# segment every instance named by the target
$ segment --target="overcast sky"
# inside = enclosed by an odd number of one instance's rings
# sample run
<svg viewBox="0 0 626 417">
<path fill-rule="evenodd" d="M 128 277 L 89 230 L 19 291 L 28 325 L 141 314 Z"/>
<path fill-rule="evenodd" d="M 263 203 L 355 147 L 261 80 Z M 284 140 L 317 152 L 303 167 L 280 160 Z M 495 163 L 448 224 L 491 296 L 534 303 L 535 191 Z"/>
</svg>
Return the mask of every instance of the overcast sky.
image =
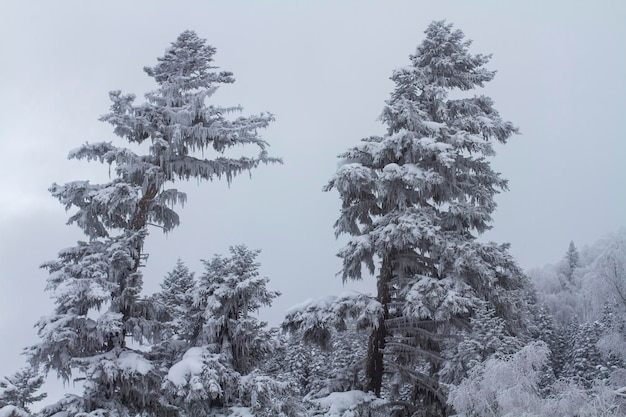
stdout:
<svg viewBox="0 0 626 417">
<path fill-rule="evenodd" d="M 109 168 L 98 164 L 66 160 L 67 152 L 85 142 L 117 140 L 109 126 L 96 120 L 109 109 L 108 90 L 119 89 L 141 95 L 155 86 L 141 68 L 156 64 L 156 59 L 182 31 L 191 28 L 217 48 L 216 65 L 235 74 L 236 84 L 223 86 L 213 98 L 219 105 L 243 105 L 245 114 L 270 111 L 277 119 L 263 134 L 273 155 L 283 157 L 285 165 L 264 167 L 236 179 L 229 188 L 224 182 L 181 185 L 188 193 L 188 204 L 181 211 L 181 226 L 168 236 L 153 229 L 146 248 L 150 255 L 145 273 L 145 289 L 152 293 L 179 256 L 200 274 L 200 260 L 228 251 L 229 245 L 242 243 L 261 250 L 262 272 L 283 295 L 262 317 L 276 325 L 287 308 L 309 297 L 341 293 L 340 260 L 334 256 L 342 243 L 334 238 L 333 224 L 341 207 L 337 193 L 320 191 L 336 169 L 336 156 L 364 137 L 385 132 L 377 118 L 393 86 L 389 78 L 393 69 L 406 64 L 431 20 L 447 19 L 474 41 L 472 52 L 494 54 L 488 68 L 498 70 L 497 78 L 479 93 L 491 96 L 502 117 L 515 123 L 523 132 L 499 149 L 492 166 L 510 180 L 510 191 L 499 196 L 492 230 L 483 238 L 512 244 L 511 251 L 525 269 L 561 259 L 571 239 L 580 247 L 626 225 L 626 147 L 622 126 L 626 109 L 626 24 L 626 2 L 622 1 L 345 1 L 50 1 L 5 2 L 0 13 L 0 274 L 0 375 L 14 372 L 22 363 L 21 348 L 38 341 L 32 326 L 40 316 L 51 313 L 52 304 L 44 290 L 47 273 L 37 267 L 82 237 L 76 227 L 65 226 L 68 214 L 46 191 L 51 183 L 78 180 L 106 181 Z M 345 288 L 367 291 L 374 286 L 371 278 L 360 285 L 348 284 Z"/>
</svg>

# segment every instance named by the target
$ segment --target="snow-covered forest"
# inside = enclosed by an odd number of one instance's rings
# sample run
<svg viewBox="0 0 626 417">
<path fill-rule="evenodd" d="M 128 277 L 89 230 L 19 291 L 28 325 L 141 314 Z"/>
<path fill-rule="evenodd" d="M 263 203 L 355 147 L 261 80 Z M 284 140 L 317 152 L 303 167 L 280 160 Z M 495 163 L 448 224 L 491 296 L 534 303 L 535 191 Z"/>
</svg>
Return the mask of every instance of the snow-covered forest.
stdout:
<svg viewBox="0 0 626 417">
<path fill-rule="evenodd" d="M 494 227 L 495 197 L 508 189 L 508 181 L 492 167 L 497 151 L 524 130 L 499 112 L 492 99 L 479 91 L 497 77 L 489 55 L 478 52 L 461 30 L 447 20 L 430 22 L 410 59 L 391 73 L 393 87 L 379 117 L 385 132 L 354 139 L 354 144 L 338 156 L 338 166 L 322 190 L 341 200 L 333 230 L 343 245 L 338 254 L 343 266 L 337 279 L 346 282 L 372 280 L 375 293 L 351 291 L 303 300 L 286 311 L 279 327 L 271 327 L 258 316 L 282 294 L 261 271 L 260 249 L 241 243 L 201 261 L 202 269 L 194 270 L 180 258 L 161 281 L 157 292 L 146 291 L 147 236 L 174 233 L 182 220 L 178 210 L 210 181 L 230 183 L 239 177 L 283 163 L 263 134 L 276 120 L 271 112 L 247 113 L 244 106 L 225 106 L 215 100 L 217 91 L 233 85 L 236 77 L 216 64 L 216 48 L 193 31 L 183 31 L 152 65 L 143 68 L 155 87 L 140 98 L 116 89 L 110 93 L 110 110 L 99 120 L 110 125 L 114 134 L 108 141 L 85 143 L 69 151 L 69 159 L 103 166 L 109 180 L 99 184 L 82 178 L 50 186 L 49 192 L 69 213 L 68 225 L 83 232 L 83 238 L 42 265 L 48 273 L 46 289 L 54 302 L 53 310 L 35 324 L 39 342 L 26 347 L 27 366 L 0 379 L 0 417 L 249 416 L 307 416 L 348 417 L 371 416 L 626 416 L 626 229 L 619 230 L 596 242 L 572 242 L 562 249 L 562 258 L 545 267 L 523 271 L 505 243 L 483 240 L 484 233 Z M 78 389 L 57 399 L 46 395 L 46 377 Z M 189 194 L 179 186 L 189 180 L 199 185 Z"/>
</svg>

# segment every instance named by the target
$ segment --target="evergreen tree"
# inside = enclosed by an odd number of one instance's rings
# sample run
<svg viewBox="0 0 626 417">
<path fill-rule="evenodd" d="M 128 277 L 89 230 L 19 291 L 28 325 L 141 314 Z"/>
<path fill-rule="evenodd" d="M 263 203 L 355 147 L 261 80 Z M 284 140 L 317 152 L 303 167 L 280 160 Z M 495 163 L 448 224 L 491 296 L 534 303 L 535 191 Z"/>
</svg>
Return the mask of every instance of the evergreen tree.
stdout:
<svg viewBox="0 0 626 417">
<path fill-rule="evenodd" d="M 410 65 L 394 71 L 392 78 L 396 86 L 381 115 L 381 121 L 387 125 L 387 134 L 363 139 L 361 144 L 340 155 L 343 162 L 325 190 L 337 189 L 342 200 L 341 214 L 335 225 L 336 235 L 347 234 L 351 237 L 339 254 L 343 261 L 343 280 L 361 279 L 361 267 L 364 263 L 372 274 L 377 273 L 377 299 L 384 307 L 369 342 L 365 389 L 380 395 L 384 371 L 383 355 L 389 345 L 387 339 L 398 338 L 393 350 L 421 358 L 421 364 L 410 364 L 403 368 L 413 379 L 416 388 L 415 401 L 433 409 L 434 414 L 445 414 L 445 397 L 437 381 L 441 364 L 442 338 L 450 333 L 449 327 L 466 320 L 483 299 L 499 316 L 505 318 L 511 330 L 520 330 L 524 298 L 515 294 L 525 286 L 525 277 L 507 251 L 509 246 L 478 242 L 475 236 L 490 228 L 491 215 L 496 206 L 494 195 L 507 188 L 507 182 L 491 169 L 487 158 L 494 155 L 493 142 L 505 143 L 518 130 L 510 123 L 502 120 L 488 97 L 453 98 L 491 81 L 496 73 L 484 68 L 489 56 L 471 54 L 464 33 L 441 21 L 431 23 L 425 32 L 426 37 L 411 57 Z M 390 327 L 391 320 L 400 320 L 407 325 Z M 399 362 L 394 360 L 395 371 L 400 372 Z M 381 260 L 377 269 L 375 259 Z"/>
<path fill-rule="evenodd" d="M 199 313 L 195 318 L 195 327 L 201 330 L 191 342 L 193 347 L 187 350 L 182 359 L 170 368 L 164 386 L 169 397 L 190 416 L 202 416 L 220 412 L 226 407 L 237 406 L 249 407 L 258 415 L 288 415 L 289 395 L 280 396 L 289 392 L 289 384 L 272 374 L 263 366 L 275 351 L 274 331 L 267 330 L 265 323 L 252 316 L 262 307 L 269 306 L 280 293 L 266 289 L 269 278 L 259 276 L 259 264 L 256 260 L 259 253 L 241 245 L 230 248 L 230 257 L 216 256 L 210 261 L 204 261 L 205 271 L 200 278 L 194 299 Z"/>
<path fill-rule="evenodd" d="M 64 403 L 73 410 L 118 415 L 134 414 L 166 416 L 176 410 L 163 402 L 160 392 L 161 373 L 144 350 L 133 349 L 131 343 L 154 343 L 162 338 L 162 317 L 153 299 L 142 298 L 142 265 L 146 258 L 143 248 L 150 224 L 168 232 L 178 225 L 180 219 L 172 207 L 187 200 L 185 194 L 168 186 L 174 181 L 194 178 L 199 181 L 224 178 L 229 182 L 239 173 L 253 169 L 261 163 L 280 162 L 266 153 L 267 143 L 260 138 L 258 130 L 267 126 L 274 118 L 270 115 L 230 118 L 229 114 L 241 111 L 240 107 L 222 107 L 206 103 L 220 85 L 235 82 L 230 72 L 217 72 L 212 64 L 215 49 L 191 31 L 184 31 L 154 66 L 143 70 L 157 82 L 157 89 L 146 94 L 146 103 L 134 104 L 135 95 L 111 92 L 111 111 L 100 119 L 112 125 L 116 135 L 138 148 L 148 144 L 145 155 L 107 142 L 84 145 L 70 152 L 69 158 L 101 161 L 114 167 L 114 178 L 106 184 L 92 184 L 88 181 L 76 181 L 61 185 L 54 184 L 49 190 L 68 210 L 75 209 L 69 220 L 83 230 L 89 240 L 60 252 L 58 260 L 43 265 L 50 273 L 47 289 L 53 292 L 56 303 L 55 312 L 37 323 L 41 341 L 30 350 L 32 364 L 54 371 L 67 382 L 77 370 L 85 381 L 83 398 L 73 397 Z M 229 157 L 224 152 L 240 145 L 254 145 L 259 151 L 257 156 Z M 216 155 L 213 159 L 206 159 L 205 153 Z"/>
<path fill-rule="evenodd" d="M 168 273 L 161 284 L 161 290 L 156 297 L 163 305 L 170 319 L 170 333 L 179 340 L 188 342 L 194 339 L 197 335 L 198 330 L 193 325 L 193 318 L 196 313 L 194 306 L 194 295 L 196 288 L 196 282 L 194 275 L 179 257 L 173 270 Z"/>
<path fill-rule="evenodd" d="M 193 273 L 179 258 L 173 270 L 167 273 L 161 285 L 161 291 L 152 296 L 152 301 L 161 313 L 162 319 L 160 340 L 151 347 L 151 356 L 154 361 L 158 361 L 160 369 L 168 369 L 175 363 L 181 360 L 184 353 L 191 346 L 199 331 L 195 318 L 198 314 L 198 310 L 194 303 L 194 295 L 196 291 L 196 280 Z"/>
<path fill-rule="evenodd" d="M 363 370 L 363 358 L 366 348 L 366 339 L 363 330 L 372 328 L 379 315 L 380 305 L 368 295 L 348 291 L 337 297 L 331 296 L 308 300 L 289 309 L 282 324 L 283 329 L 289 332 L 284 360 L 284 367 L 289 375 L 299 382 L 300 390 L 307 400 L 326 396 L 332 393 L 362 388 Z"/>
<path fill-rule="evenodd" d="M 569 245 L 568 250 L 566 253 L 566 259 L 568 267 L 569 275 L 569 279 L 572 279 L 573 272 L 575 268 L 579 267 L 579 256 L 578 251 L 572 240 Z"/>
<path fill-rule="evenodd" d="M 0 408 L 7 406 L 13 406 L 30 413 L 29 405 L 42 400 L 47 397 L 47 393 L 35 394 L 40 389 L 44 382 L 44 377 L 34 369 L 30 368 L 26 368 L 16 372 L 15 374 L 0 379 Z"/>
<path fill-rule="evenodd" d="M 459 342 L 452 345 L 445 353 L 447 359 L 441 372 L 442 380 L 449 384 L 458 385 L 462 379 L 468 376 L 468 372 L 475 366 L 491 358 L 499 358 L 516 352 L 522 348 L 523 344 L 520 339 L 512 336 L 508 333 L 504 319 L 496 316 L 493 310 L 483 306 L 478 309 L 470 320 L 470 331 L 464 331 L 458 336 Z"/>
<path fill-rule="evenodd" d="M 324 397 L 334 392 L 343 392 L 362 388 L 363 368 L 363 360 L 367 340 L 363 332 L 359 330 L 354 322 L 349 321 L 345 330 L 330 329 L 330 333 L 327 347 L 323 347 L 312 341 L 305 342 L 301 331 L 297 330 L 290 334 L 286 341 L 283 356 L 280 358 L 284 375 L 295 383 L 300 394 L 305 400 L 309 400 Z"/>
<path fill-rule="evenodd" d="M 577 249 L 572 240 L 568 247 L 568 249 L 563 260 L 562 261 L 560 267 L 560 272 L 564 278 L 563 286 L 570 290 L 574 287 L 573 286 L 574 271 L 580 266 L 579 261 L 579 254 Z"/>
<path fill-rule="evenodd" d="M 297 390 L 301 397 L 305 397 L 320 390 L 319 383 L 324 377 L 323 371 L 325 358 L 322 354 L 322 350 L 316 345 L 308 343 L 303 343 L 301 334 L 295 333 L 286 337 L 283 341 L 280 352 L 280 360 L 282 367 L 282 373 L 294 382 Z"/>
<path fill-rule="evenodd" d="M 595 380 L 604 379 L 609 376 L 609 365 L 597 346 L 601 332 L 601 325 L 598 321 L 594 323 L 584 323 L 580 324 L 572 323 L 573 329 L 569 333 L 566 342 L 565 365 L 562 372 L 562 376 L 568 378 L 572 378 L 578 383 L 588 388 L 592 386 Z"/>
<path fill-rule="evenodd" d="M 535 337 L 536 340 L 544 342 L 548 347 L 550 351 L 550 366 L 555 377 L 560 377 L 566 361 L 565 356 L 566 346 L 563 331 L 555 326 L 554 319 L 546 309 L 540 308 L 536 315 L 536 323 L 538 331 Z"/>
<path fill-rule="evenodd" d="M 622 309 L 618 303 L 612 300 L 606 302 L 601 321 L 599 323 L 599 331 L 600 329 L 599 339 L 596 346 L 601 352 L 609 372 L 612 372 L 625 369 L 626 361 L 626 316 L 617 312 Z"/>
<path fill-rule="evenodd" d="M 205 271 L 201 277 L 196 298 L 202 309 L 202 329 L 196 341 L 208 345 L 213 345 L 232 359 L 232 365 L 236 371 L 245 374 L 250 372 L 271 350 L 271 334 L 265 328 L 267 324 L 252 316 L 262 307 L 269 306 L 280 293 L 266 289 L 269 278 L 260 276 L 258 269 L 260 265 L 256 260 L 260 250 L 250 250 L 244 245 L 230 247 L 231 257 L 216 256 L 210 261 L 204 261 Z"/>
</svg>

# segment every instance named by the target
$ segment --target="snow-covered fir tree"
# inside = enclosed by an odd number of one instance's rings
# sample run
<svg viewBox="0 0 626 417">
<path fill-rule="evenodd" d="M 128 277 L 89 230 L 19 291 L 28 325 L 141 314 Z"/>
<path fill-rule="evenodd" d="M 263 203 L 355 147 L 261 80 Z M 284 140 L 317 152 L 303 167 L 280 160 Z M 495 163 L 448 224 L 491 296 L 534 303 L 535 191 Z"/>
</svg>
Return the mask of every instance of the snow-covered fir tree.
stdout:
<svg viewBox="0 0 626 417">
<path fill-rule="evenodd" d="M 609 300 L 606 304 L 600 324 L 601 333 L 596 346 L 602 353 L 609 371 L 626 370 L 626 316 L 624 316 L 623 311 L 619 303 L 614 300 Z"/>
<path fill-rule="evenodd" d="M 191 348 L 187 350 L 181 360 L 170 368 L 164 386 L 168 397 L 189 416 L 203 416 L 223 413 L 230 407 L 248 407 L 258 416 L 297 415 L 298 409 L 290 400 L 291 385 L 275 374 L 276 369 L 266 367 L 276 350 L 275 331 L 266 329 L 266 324 L 253 316 L 262 307 L 270 306 L 279 293 L 267 289 L 268 278 L 260 276 L 259 269 L 260 265 L 256 260 L 259 253 L 241 245 L 230 248 L 230 257 L 216 255 L 211 261 L 204 261 L 205 271 L 200 279 L 193 299 L 198 311 L 194 325 L 199 331 L 191 342 Z"/>
<path fill-rule="evenodd" d="M 13 375 L 0 378 L 0 409 L 6 406 L 12 406 L 29 413 L 29 406 L 34 403 L 42 400 L 47 397 L 47 393 L 37 393 L 41 388 L 44 382 L 44 377 L 33 368 L 24 368 L 14 373 Z"/>
<path fill-rule="evenodd" d="M 573 278 L 574 272 L 579 266 L 579 254 L 577 249 L 573 241 L 570 241 L 567 251 L 563 260 L 562 267 L 562 271 L 565 277 L 568 284 L 571 285 Z"/>
<path fill-rule="evenodd" d="M 161 285 L 161 290 L 152 296 L 151 300 L 159 311 L 162 320 L 160 338 L 151 346 L 150 357 L 159 368 L 166 370 L 180 360 L 189 347 L 191 347 L 199 331 L 198 325 L 195 318 L 198 314 L 198 309 L 194 303 L 197 283 L 193 272 L 179 258 L 174 268 L 166 274 Z"/>
<path fill-rule="evenodd" d="M 304 400 L 309 400 L 324 397 L 334 392 L 343 392 L 362 388 L 363 372 L 363 363 L 367 341 L 366 333 L 359 329 L 354 322 L 350 320 L 345 330 L 330 329 L 326 346 L 324 347 L 312 341 L 304 341 L 303 332 L 297 330 L 287 336 L 284 345 L 280 359 L 284 375 L 295 382 L 298 391 Z"/>
<path fill-rule="evenodd" d="M 446 360 L 441 371 L 442 380 L 449 384 L 459 384 L 463 378 L 467 377 L 469 371 L 475 366 L 493 357 L 498 358 L 508 354 L 513 354 L 523 347 L 522 341 L 517 337 L 511 336 L 507 330 L 505 321 L 502 317 L 497 317 L 493 309 L 481 305 L 471 318 L 469 331 L 463 331 L 457 336 L 458 343 L 454 343 L 443 353 Z"/>
<path fill-rule="evenodd" d="M 307 400 L 323 397 L 335 392 L 343 392 L 362 388 L 363 382 L 363 363 L 367 342 L 367 333 L 377 321 L 381 306 L 370 295 L 347 291 L 338 296 L 328 296 L 315 299 L 309 299 L 289 309 L 282 324 L 283 329 L 288 333 L 283 361 L 283 368 L 298 384 L 300 391 Z"/>
<path fill-rule="evenodd" d="M 566 362 L 565 355 L 567 349 L 565 339 L 562 331 L 557 327 L 551 314 L 544 308 L 539 308 L 535 315 L 535 322 L 537 331 L 534 337 L 537 340 L 546 343 L 550 351 L 550 366 L 554 376 L 560 376 L 564 367 Z"/>
<path fill-rule="evenodd" d="M 161 285 L 161 291 L 157 293 L 155 298 L 162 304 L 168 316 L 169 333 L 168 337 L 174 337 L 181 342 L 190 343 L 196 338 L 199 330 L 194 324 L 194 316 L 198 314 L 197 308 L 194 305 L 194 296 L 196 292 L 196 280 L 193 273 L 189 269 L 179 257 L 173 270 L 167 273 Z"/>
<path fill-rule="evenodd" d="M 494 155 L 493 143 L 505 143 L 517 130 L 512 124 L 501 119 L 490 98 L 483 96 L 465 97 L 468 92 L 492 80 L 496 72 L 485 69 L 489 56 L 471 54 L 463 33 L 444 21 L 432 22 L 425 32 L 426 37 L 410 58 L 410 64 L 393 72 L 394 89 L 382 112 L 381 121 L 387 125 L 387 134 L 363 139 L 361 144 L 340 155 L 342 163 L 325 190 L 337 189 L 343 202 L 340 216 L 335 225 L 336 235 L 346 234 L 351 237 L 339 254 L 343 261 L 343 279 L 361 279 L 363 263 L 377 279 L 377 298 L 383 307 L 377 325 L 370 338 L 367 361 L 365 389 L 380 394 L 384 371 L 383 355 L 393 351 L 416 360 L 403 364 L 396 360 L 387 364 L 393 372 L 404 372 L 414 383 L 413 401 L 425 405 L 435 415 L 445 415 L 445 396 L 439 384 L 439 374 L 445 337 L 453 332 L 451 328 L 466 321 L 482 300 L 507 322 L 510 331 L 519 331 L 523 326 L 524 297 L 519 294 L 526 284 L 524 275 L 508 252 L 508 246 L 479 242 L 475 237 L 490 228 L 491 215 L 496 206 L 494 195 L 507 188 L 507 182 L 490 167 L 488 158 Z"/>
<path fill-rule="evenodd" d="M 599 340 L 601 336 L 602 327 L 600 322 L 588 323 L 580 323 L 573 322 L 565 340 L 565 363 L 560 376 L 573 379 L 580 385 L 590 388 L 595 380 L 601 379 L 605 379 L 609 376 L 610 370 L 606 360 L 597 346 Z"/>
<path fill-rule="evenodd" d="M 216 349 L 232 358 L 232 366 L 238 373 L 249 373 L 271 350 L 271 333 L 265 329 L 267 324 L 253 316 L 262 307 L 271 306 L 274 299 L 280 295 L 280 292 L 267 290 L 268 278 L 260 276 L 259 269 L 260 265 L 256 260 L 260 252 L 259 250 L 250 250 L 244 245 L 230 247 L 230 257 L 216 255 L 209 261 L 204 261 L 205 271 L 201 277 L 196 296 L 196 303 L 202 308 L 202 329 L 196 341 L 208 345 L 215 345 Z"/>
<path fill-rule="evenodd" d="M 157 88 L 145 95 L 146 103 L 134 104 L 135 95 L 111 92 L 111 111 L 100 119 L 113 125 L 116 136 L 145 151 L 141 154 L 112 142 L 88 143 L 70 152 L 69 158 L 101 161 L 114 168 L 111 182 L 95 185 L 87 181 L 75 181 L 63 185 L 53 184 L 49 191 L 72 213 L 68 223 L 75 224 L 83 230 L 88 239 L 60 252 L 57 260 L 44 264 L 50 275 L 47 288 L 52 294 L 56 304 L 54 313 L 41 319 L 37 325 L 41 341 L 30 349 L 31 363 L 54 371 L 65 381 L 84 380 L 84 394 L 80 397 L 68 397 L 49 409 L 51 413 L 60 408 L 70 413 L 87 412 L 108 416 L 141 414 L 164 416 L 177 413 L 177 409 L 163 401 L 161 393 L 162 372 L 138 344 L 152 343 L 161 339 L 163 327 L 160 309 L 153 299 L 142 297 L 142 267 L 146 257 L 142 250 L 150 226 L 157 226 L 167 233 L 180 223 L 173 206 L 186 200 L 185 194 L 169 186 L 176 180 L 211 180 L 223 178 L 230 182 L 237 174 L 251 170 L 262 163 L 280 162 L 267 154 L 267 144 L 257 133 L 274 119 L 270 114 L 230 117 L 242 110 L 238 107 L 224 107 L 207 103 L 220 85 L 235 82 L 231 72 L 218 72 L 213 64 L 215 49 L 191 31 L 184 31 L 153 67 L 146 67 L 145 71 L 157 83 Z M 232 156 L 224 151 L 249 144 L 258 151 L 255 156 Z"/>
</svg>

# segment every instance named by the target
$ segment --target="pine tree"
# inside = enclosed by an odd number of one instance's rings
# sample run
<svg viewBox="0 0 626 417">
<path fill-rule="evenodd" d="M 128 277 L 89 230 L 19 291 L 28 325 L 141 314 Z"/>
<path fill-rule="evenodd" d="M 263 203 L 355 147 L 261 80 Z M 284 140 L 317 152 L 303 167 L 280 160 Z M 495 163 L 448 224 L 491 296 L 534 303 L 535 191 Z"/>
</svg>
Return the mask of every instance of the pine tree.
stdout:
<svg viewBox="0 0 626 417">
<path fill-rule="evenodd" d="M 196 280 L 193 274 L 179 257 L 173 270 L 167 273 L 161 285 L 161 290 L 150 299 L 161 313 L 162 319 L 160 337 L 158 342 L 152 345 L 150 354 L 153 361 L 158 362 L 161 369 L 168 369 L 175 363 L 181 360 L 184 353 L 191 346 L 199 331 L 195 318 L 199 312 L 194 301 L 194 295 L 196 291 Z"/>
<path fill-rule="evenodd" d="M 205 273 L 201 276 L 197 296 L 197 303 L 204 308 L 202 315 L 202 330 L 197 340 L 205 344 L 212 345 L 220 351 L 228 350 L 227 355 L 232 358 L 232 365 L 236 371 L 244 374 L 249 373 L 262 358 L 271 350 L 270 335 L 265 329 L 267 324 L 252 316 L 262 307 L 271 306 L 274 299 L 280 295 L 280 292 L 267 290 L 268 277 L 260 277 L 259 270 L 260 265 L 256 260 L 260 252 L 259 250 L 250 250 L 244 245 L 230 247 L 231 257 L 216 256 L 210 261 L 204 261 Z"/>
<path fill-rule="evenodd" d="M 496 206 L 494 195 L 507 188 L 507 182 L 491 169 L 488 158 L 494 155 L 493 142 L 504 143 L 518 130 L 510 123 L 502 120 L 489 97 L 453 98 L 493 80 L 495 73 L 484 68 L 490 56 L 469 54 L 470 41 L 464 41 L 464 33 L 441 21 L 431 23 L 425 32 L 426 38 L 418 47 L 409 65 L 393 72 L 395 87 L 381 115 L 381 121 L 387 125 L 387 134 L 363 139 L 361 144 L 340 155 L 343 162 L 325 190 L 337 189 L 342 201 L 341 215 L 335 224 L 336 235 L 345 234 L 352 236 L 339 254 L 343 261 L 343 280 L 361 279 L 361 268 L 364 263 L 371 274 L 377 273 L 377 299 L 384 306 L 378 323 L 370 338 L 367 361 L 365 390 L 380 394 L 384 371 L 383 356 L 393 342 L 396 352 L 402 345 L 403 353 L 422 358 L 421 365 L 409 364 L 404 370 L 416 383 L 415 402 L 433 406 L 436 414 L 444 414 L 445 399 L 437 381 L 441 363 L 442 337 L 449 333 L 450 326 L 466 320 L 483 299 L 514 330 L 522 327 L 523 297 L 514 297 L 525 285 L 525 277 L 508 252 L 508 246 L 477 242 L 476 236 L 490 228 L 491 215 Z M 400 373 L 399 362 L 394 360 L 395 371 Z"/>
<path fill-rule="evenodd" d="M 583 323 L 576 326 L 573 322 L 573 330 L 570 334 L 566 343 L 567 348 L 565 364 L 562 375 L 567 378 L 573 378 L 577 383 L 581 384 L 587 388 L 590 388 L 595 380 L 607 378 L 609 374 L 609 370 L 607 362 L 599 350 L 597 346 L 601 330 L 599 321 L 594 323 Z"/>
<path fill-rule="evenodd" d="M 47 289 L 53 292 L 56 303 L 55 312 L 37 323 L 41 341 L 30 350 L 32 364 L 54 371 L 67 382 L 77 370 L 85 382 L 84 396 L 65 401 L 71 409 L 87 411 L 104 410 L 111 415 L 168 415 L 176 410 L 163 402 L 160 394 L 161 372 L 143 350 L 132 349 L 135 344 L 152 343 L 161 339 L 162 317 L 153 299 L 140 297 L 143 279 L 141 269 L 147 257 L 142 250 L 150 226 L 157 226 L 167 233 L 180 223 L 173 206 L 186 200 L 186 194 L 168 186 L 176 180 L 210 180 L 224 178 L 229 182 L 239 173 L 253 169 L 261 163 L 280 162 L 266 153 L 267 143 L 256 133 L 273 121 L 273 116 L 264 114 L 247 117 L 228 117 L 232 113 L 241 112 L 240 108 L 208 105 L 207 101 L 220 85 L 235 82 L 230 72 L 217 72 L 212 64 L 215 49 L 191 31 L 184 31 L 153 67 L 144 68 L 145 72 L 157 82 L 157 89 L 146 94 L 146 103 L 134 104 L 135 95 L 111 92 L 111 111 L 100 119 L 114 126 L 114 134 L 138 148 L 147 148 L 144 154 L 106 142 L 84 145 L 70 152 L 70 159 L 96 160 L 114 167 L 114 178 L 106 184 L 92 184 L 88 181 L 76 181 L 61 185 L 53 184 L 49 191 L 69 210 L 75 209 L 68 222 L 81 228 L 89 240 L 60 252 L 58 260 L 43 264 L 50 273 Z M 252 145 L 260 150 L 257 156 L 228 157 L 223 152 L 241 145 Z M 207 159 L 204 153 L 215 154 L 214 159 Z"/>
<path fill-rule="evenodd" d="M 601 352 L 610 373 L 620 369 L 623 370 L 626 368 L 626 319 L 621 311 L 621 307 L 616 301 L 607 301 L 604 308 L 602 318 L 599 324 L 599 339 L 596 346 Z"/>
<path fill-rule="evenodd" d="M 573 281 L 574 273 L 575 269 L 579 267 L 579 254 L 577 249 L 572 240 L 569 244 L 568 249 L 563 260 L 562 261 L 560 267 L 560 272 L 565 277 L 564 281 L 563 286 L 571 290 L 573 287 Z"/>
<path fill-rule="evenodd" d="M 300 382 L 300 390 L 307 399 L 323 397 L 335 392 L 359 389 L 362 385 L 363 358 L 366 345 L 363 329 L 370 329 L 377 321 L 380 305 L 368 295 L 347 291 L 337 297 L 329 296 L 308 300 L 289 309 L 282 324 L 283 329 L 289 333 L 284 360 L 286 371 Z"/>
<path fill-rule="evenodd" d="M 362 331 L 358 330 L 356 323 L 350 321 L 346 330 L 331 329 L 327 347 L 323 347 L 312 341 L 307 342 L 303 341 L 302 331 L 297 330 L 291 333 L 285 342 L 285 347 L 280 360 L 282 364 L 282 372 L 286 377 L 295 382 L 298 391 L 305 400 L 310 400 L 327 396 L 334 392 L 343 392 L 358 389 L 362 386 L 363 360 L 367 340 Z"/>
<path fill-rule="evenodd" d="M 171 400 L 181 407 L 187 415 L 206 415 L 226 407 L 237 406 L 250 407 L 258 416 L 267 411 L 271 415 L 286 415 L 285 402 L 289 399 L 279 394 L 289 392 L 289 384 L 266 371 L 262 365 L 268 361 L 275 349 L 274 332 L 266 329 L 266 323 L 252 316 L 262 307 L 269 306 L 279 293 L 267 289 L 268 278 L 259 276 L 260 264 L 255 261 L 260 251 L 249 250 L 245 245 L 230 247 L 230 258 L 217 255 L 210 261 L 204 261 L 205 271 L 199 280 L 194 298 L 199 314 L 194 318 L 197 322 L 194 326 L 200 330 L 181 360 L 170 368 L 164 386 Z"/>
<path fill-rule="evenodd" d="M 535 337 L 536 340 L 544 342 L 550 350 L 550 366 L 555 377 L 559 377 L 566 362 L 565 356 L 566 346 L 563 331 L 556 328 L 554 319 L 545 308 L 540 308 L 536 315 L 536 323 L 538 331 Z"/>
<path fill-rule="evenodd" d="M 575 268 L 579 267 L 579 256 L 578 251 L 572 240 L 569 245 L 568 250 L 566 254 L 566 259 L 570 274 L 569 277 L 571 281 L 573 272 Z"/>
<path fill-rule="evenodd" d="M 47 393 L 35 394 L 40 389 L 44 382 L 44 377 L 31 368 L 26 368 L 16 372 L 12 375 L 0 379 L 0 408 L 7 406 L 13 406 L 30 413 L 29 406 L 34 403 L 42 400 L 47 397 Z"/>
<path fill-rule="evenodd" d="M 179 257 L 173 270 L 168 273 L 161 284 L 161 291 L 157 294 L 157 298 L 164 306 L 170 319 L 170 333 L 176 337 L 176 339 L 189 342 L 197 336 L 198 329 L 194 328 L 193 323 L 193 317 L 196 312 L 194 306 L 194 295 L 196 288 L 196 281 L 194 275 Z"/>
<path fill-rule="evenodd" d="M 458 338 L 458 343 L 454 343 L 444 354 L 449 357 L 441 371 L 442 380 L 449 384 L 458 385 L 462 379 L 468 376 L 468 372 L 475 366 L 491 358 L 499 358 L 516 352 L 522 348 L 523 344 L 520 339 L 512 336 L 507 332 L 505 320 L 496 316 L 494 311 L 482 305 L 476 311 L 470 320 L 470 331 L 461 333 Z"/>
</svg>

